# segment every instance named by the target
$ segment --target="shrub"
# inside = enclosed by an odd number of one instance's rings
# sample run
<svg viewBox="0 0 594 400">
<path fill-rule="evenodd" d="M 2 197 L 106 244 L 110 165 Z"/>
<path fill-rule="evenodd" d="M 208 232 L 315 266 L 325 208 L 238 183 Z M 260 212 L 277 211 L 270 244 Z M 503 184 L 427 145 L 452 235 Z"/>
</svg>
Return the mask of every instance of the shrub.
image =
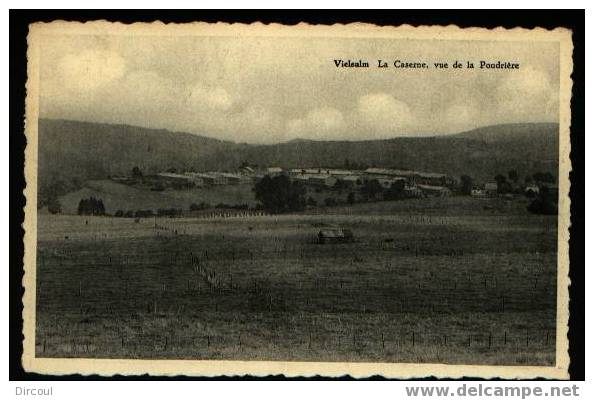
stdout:
<svg viewBox="0 0 594 400">
<path fill-rule="evenodd" d="M 291 181 L 287 176 L 281 175 L 274 177 L 266 176 L 256 183 L 254 189 L 256 199 L 260 202 L 266 210 L 277 213 L 303 210 L 305 207 L 305 187 L 298 182 Z"/>
<path fill-rule="evenodd" d="M 331 197 L 327 198 L 326 198 L 324 202 L 325 202 L 325 205 L 329 207 L 332 206 L 336 206 L 337 204 L 337 202 L 335 198 Z"/>
<path fill-rule="evenodd" d="M 92 196 L 87 199 L 80 199 L 78 207 L 78 215 L 105 215 L 105 208 L 102 200 Z"/>
</svg>

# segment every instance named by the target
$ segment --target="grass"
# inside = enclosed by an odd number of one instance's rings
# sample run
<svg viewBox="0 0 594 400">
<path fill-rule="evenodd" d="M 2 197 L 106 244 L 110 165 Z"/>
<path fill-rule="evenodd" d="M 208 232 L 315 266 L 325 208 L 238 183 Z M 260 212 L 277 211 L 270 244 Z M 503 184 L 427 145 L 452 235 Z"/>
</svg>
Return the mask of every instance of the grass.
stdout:
<svg viewBox="0 0 594 400">
<path fill-rule="evenodd" d="M 515 365 L 552 365 L 555 361 L 556 262 L 556 218 L 526 215 L 522 203 L 453 198 L 449 199 L 425 199 L 357 205 L 337 214 L 329 208 L 324 213 L 223 219 L 144 219 L 137 223 L 129 219 L 40 215 L 38 223 L 37 353 L 46 357 L 92 357 L 419 362 Z M 357 240 L 352 244 L 319 245 L 313 242 L 320 225 L 337 225 L 352 228 Z"/>
<path fill-rule="evenodd" d="M 249 184 L 216 186 L 183 190 L 167 190 L 160 192 L 141 189 L 107 180 L 87 181 L 84 188 L 64 195 L 59 200 L 62 207 L 62 212 L 66 214 L 77 214 L 78 204 L 81 199 L 93 196 L 102 199 L 106 208 L 106 212 L 113 215 L 118 210 L 156 210 L 160 208 L 180 208 L 187 212 L 191 204 L 205 202 L 213 206 L 221 203 L 234 205 L 239 204 L 247 204 L 255 207 L 256 202 L 252 189 L 253 185 Z"/>
</svg>

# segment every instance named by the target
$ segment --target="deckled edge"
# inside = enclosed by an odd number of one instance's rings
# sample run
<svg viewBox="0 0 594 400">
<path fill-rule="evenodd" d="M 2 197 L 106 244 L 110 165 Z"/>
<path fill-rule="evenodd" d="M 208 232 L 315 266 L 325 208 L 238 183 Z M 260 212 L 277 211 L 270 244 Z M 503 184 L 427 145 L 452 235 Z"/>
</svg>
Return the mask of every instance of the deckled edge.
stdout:
<svg viewBox="0 0 594 400">
<path fill-rule="evenodd" d="M 547 29 L 541 28 L 462 28 L 455 25 L 439 26 L 381 26 L 365 23 L 314 25 L 300 23 L 296 25 L 266 24 L 256 22 L 251 24 L 198 22 L 178 24 L 160 22 L 126 24 L 102 20 L 85 22 L 57 21 L 31 24 L 28 36 L 25 133 L 27 141 L 25 152 L 25 188 L 23 192 L 26 198 L 24 223 L 23 330 L 23 367 L 26 371 L 57 375 L 72 374 L 111 376 L 115 374 L 130 375 L 147 374 L 165 376 L 266 376 L 282 374 L 287 377 L 308 377 L 317 376 L 366 378 L 372 376 L 406 379 L 422 377 L 455 378 L 470 377 L 520 379 L 535 378 L 568 379 L 569 354 L 568 350 L 569 258 L 568 247 L 570 218 L 569 173 L 571 166 L 569 155 L 571 148 L 569 132 L 571 117 L 571 73 L 573 68 L 571 31 L 564 28 Z M 242 33 L 273 37 L 310 36 L 327 37 L 412 39 L 455 40 L 488 40 L 492 41 L 535 40 L 560 41 L 560 78 L 559 202 L 556 367 L 419 364 L 283 362 L 253 361 L 114 360 L 98 359 L 53 359 L 35 358 L 35 301 L 37 210 L 37 145 L 40 37 L 44 35 L 71 34 L 159 34 L 159 28 L 166 28 L 169 35 L 232 36 Z"/>
</svg>

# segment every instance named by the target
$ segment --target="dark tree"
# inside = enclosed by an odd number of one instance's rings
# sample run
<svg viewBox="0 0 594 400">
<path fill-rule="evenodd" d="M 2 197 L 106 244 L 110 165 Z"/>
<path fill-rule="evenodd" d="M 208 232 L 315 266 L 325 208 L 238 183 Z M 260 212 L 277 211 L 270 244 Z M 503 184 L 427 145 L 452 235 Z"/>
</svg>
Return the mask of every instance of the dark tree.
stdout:
<svg viewBox="0 0 594 400">
<path fill-rule="evenodd" d="M 558 205 L 557 192 L 553 190 L 550 190 L 547 186 L 541 187 L 539 192 L 534 199 L 527 208 L 529 212 L 537 214 L 552 215 L 556 215 L 558 212 Z"/>
<path fill-rule="evenodd" d="M 315 199 L 314 200 L 311 196 L 309 197 L 308 197 L 307 201 L 307 205 L 313 207 L 317 206 L 317 203 Z"/>
<path fill-rule="evenodd" d="M 517 183 L 517 182 L 519 178 L 518 172 L 514 169 L 513 169 L 508 172 L 508 177 L 512 182 Z"/>
<path fill-rule="evenodd" d="M 494 178 L 497 183 L 497 189 L 498 193 L 502 194 L 511 192 L 512 191 L 511 184 L 509 183 L 504 175 L 499 174 L 494 177 Z"/>
<path fill-rule="evenodd" d="M 329 207 L 336 206 L 337 204 L 336 198 L 330 197 L 324 200 L 325 205 Z"/>
<path fill-rule="evenodd" d="M 105 215 L 105 207 L 101 199 L 97 199 L 92 196 L 87 199 L 82 199 L 79 201 L 78 210 L 77 210 L 79 215 Z"/>
<path fill-rule="evenodd" d="M 461 194 L 466 195 L 471 195 L 472 190 L 473 182 L 471 177 L 467 175 L 463 175 L 460 177 L 461 181 Z"/>
<path fill-rule="evenodd" d="M 257 182 L 254 187 L 255 196 L 257 200 L 261 202 L 264 208 L 268 211 L 274 213 L 278 213 L 295 211 L 299 211 L 305 209 L 305 196 L 306 192 L 305 187 L 298 182 L 292 182 L 286 175 L 281 175 L 273 177 L 266 176 Z"/>
<path fill-rule="evenodd" d="M 338 179 L 334 185 L 333 188 L 337 190 L 342 190 L 347 188 L 348 187 L 346 182 L 344 180 L 340 179 Z"/>
<path fill-rule="evenodd" d="M 54 197 L 50 199 L 47 205 L 48 209 L 48 211 L 52 214 L 56 214 L 61 213 L 62 209 L 61 210 L 61 205 L 58 199 Z"/>
<path fill-rule="evenodd" d="M 502 183 L 506 182 L 506 177 L 504 175 L 500 174 L 499 174 L 495 176 L 494 179 L 497 183 L 499 185 L 504 184 Z"/>
<path fill-rule="evenodd" d="M 351 205 L 353 205 L 355 202 L 355 193 L 353 192 L 348 193 L 347 202 Z"/>
<path fill-rule="evenodd" d="M 361 192 L 366 196 L 368 200 L 375 200 L 379 194 L 383 192 L 383 189 L 380 183 L 375 179 L 371 180 L 369 180 L 365 182 L 365 183 L 361 189 Z"/>
<path fill-rule="evenodd" d="M 396 200 L 404 197 L 404 189 L 405 185 L 404 181 L 400 180 L 393 182 L 389 189 L 385 191 L 384 198 L 386 200 Z"/>
<path fill-rule="evenodd" d="M 139 167 L 138 166 L 134 166 L 132 170 L 132 177 L 135 178 L 142 178 L 143 174 Z"/>
<path fill-rule="evenodd" d="M 555 177 L 549 172 L 538 172 L 533 174 L 533 178 L 535 182 L 540 183 L 555 183 Z"/>
</svg>

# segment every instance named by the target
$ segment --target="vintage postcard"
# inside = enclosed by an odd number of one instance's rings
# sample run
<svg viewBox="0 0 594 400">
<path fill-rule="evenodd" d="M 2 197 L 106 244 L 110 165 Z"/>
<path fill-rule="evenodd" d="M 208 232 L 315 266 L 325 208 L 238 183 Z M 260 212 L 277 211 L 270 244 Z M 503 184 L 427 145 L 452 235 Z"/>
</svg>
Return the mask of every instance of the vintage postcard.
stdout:
<svg viewBox="0 0 594 400">
<path fill-rule="evenodd" d="M 569 143 L 572 54 L 571 32 L 565 29 L 526 29 L 344 25 L 135 24 L 56 22 L 30 25 L 26 117 L 26 197 L 24 277 L 24 369 L 45 374 L 137 374 L 206 376 L 237 375 L 334 376 L 406 378 L 435 377 L 568 378 L 568 329 Z"/>
</svg>

